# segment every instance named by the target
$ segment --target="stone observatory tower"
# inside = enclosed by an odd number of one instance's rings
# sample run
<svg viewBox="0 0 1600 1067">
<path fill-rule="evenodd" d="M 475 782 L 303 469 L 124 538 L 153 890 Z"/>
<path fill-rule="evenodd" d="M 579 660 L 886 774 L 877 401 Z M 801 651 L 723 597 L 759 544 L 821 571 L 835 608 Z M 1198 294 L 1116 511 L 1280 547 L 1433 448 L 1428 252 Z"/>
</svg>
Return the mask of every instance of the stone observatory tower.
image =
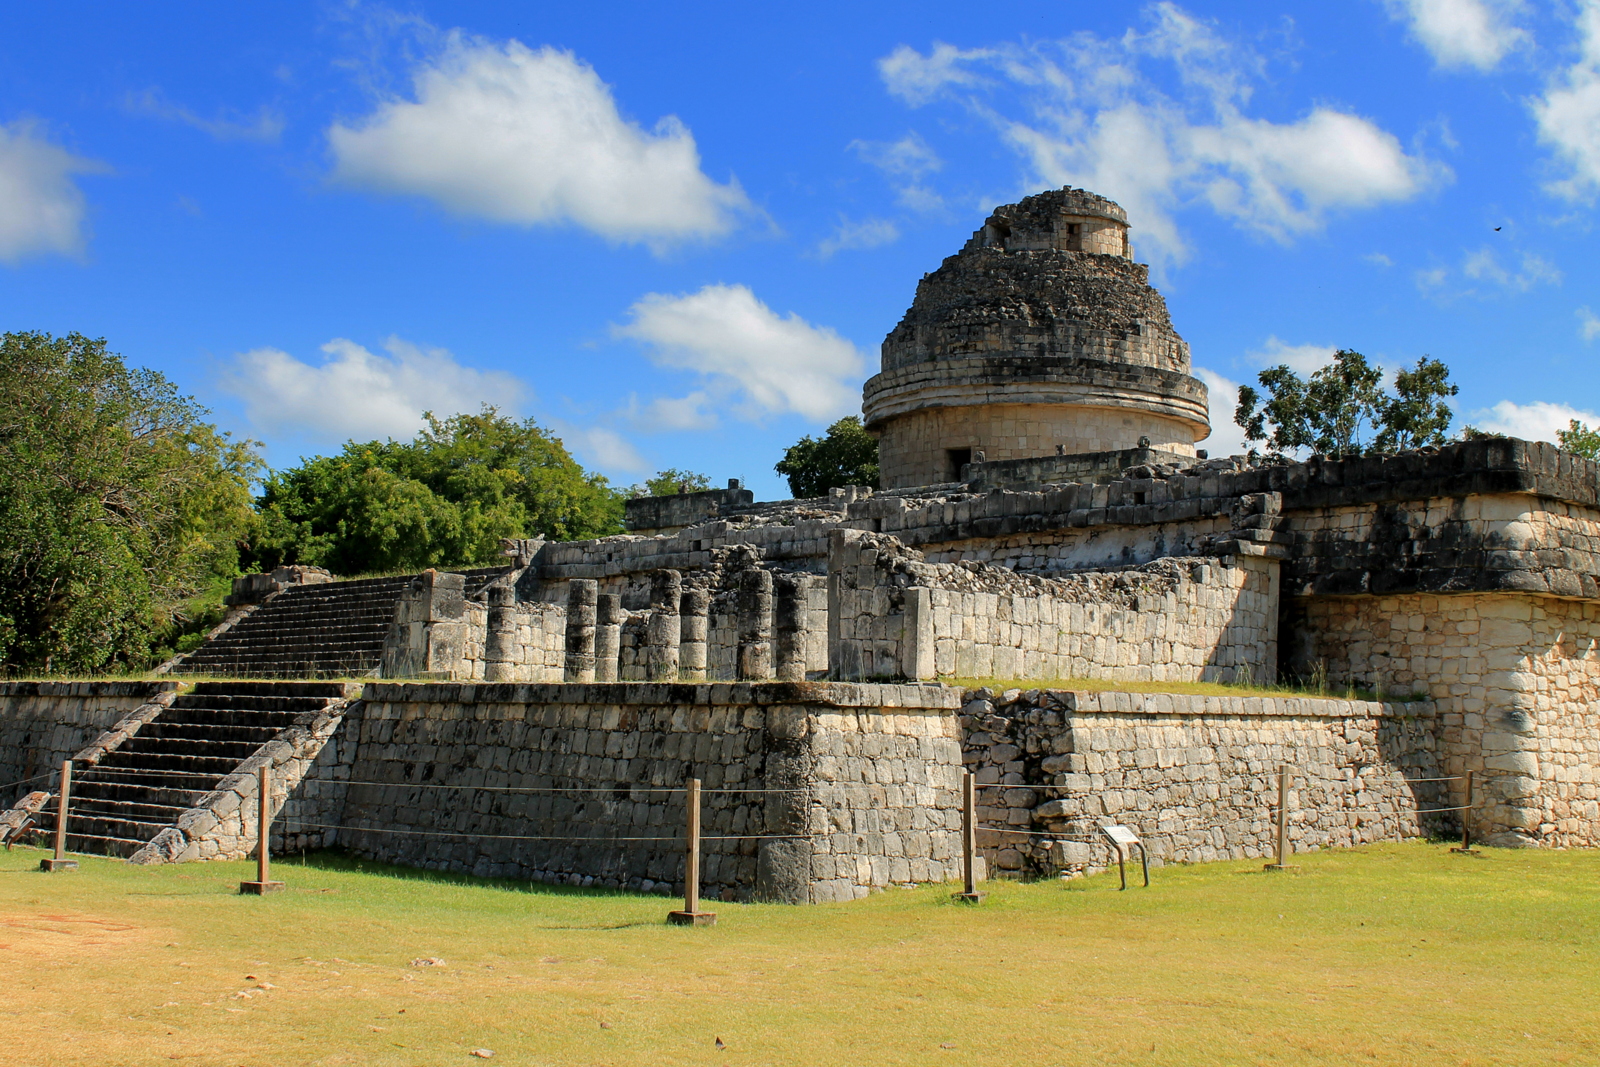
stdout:
<svg viewBox="0 0 1600 1067">
<path fill-rule="evenodd" d="M 919 283 L 912 306 L 882 345 L 881 372 L 864 383 L 865 427 L 878 436 L 882 487 L 903 488 L 956 480 L 962 465 L 980 457 L 992 461 L 1148 447 L 1192 457 L 1195 443 L 1209 433 L 1206 387 L 1191 374 L 1189 347 L 1173 329 L 1163 297 L 1148 282 L 1148 266 L 1133 262 L 1126 215 L 1120 205 L 1088 191 L 1069 188 L 1029 196 L 1017 204 L 999 207 L 967 244 Z"/>
</svg>

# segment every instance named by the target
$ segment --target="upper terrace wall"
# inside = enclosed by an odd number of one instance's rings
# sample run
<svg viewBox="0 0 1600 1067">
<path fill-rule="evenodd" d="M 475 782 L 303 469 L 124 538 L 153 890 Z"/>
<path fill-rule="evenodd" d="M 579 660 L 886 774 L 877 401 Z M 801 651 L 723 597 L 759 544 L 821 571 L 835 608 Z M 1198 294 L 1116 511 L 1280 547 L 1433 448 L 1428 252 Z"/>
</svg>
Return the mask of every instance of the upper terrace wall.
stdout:
<svg viewBox="0 0 1600 1067">
<path fill-rule="evenodd" d="M 1165 559 L 1131 569 L 1040 578 L 983 564 L 929 564 L 889 536 L 839 530 L 829 564 L 830 652 L 838 677 L 993 677 L 1022 679 L 1100 678 L 1129 680 L 1272 682 L 1277 666 L 1277 561 L 1257 554 L 1206 560 Z"/>
</svg>

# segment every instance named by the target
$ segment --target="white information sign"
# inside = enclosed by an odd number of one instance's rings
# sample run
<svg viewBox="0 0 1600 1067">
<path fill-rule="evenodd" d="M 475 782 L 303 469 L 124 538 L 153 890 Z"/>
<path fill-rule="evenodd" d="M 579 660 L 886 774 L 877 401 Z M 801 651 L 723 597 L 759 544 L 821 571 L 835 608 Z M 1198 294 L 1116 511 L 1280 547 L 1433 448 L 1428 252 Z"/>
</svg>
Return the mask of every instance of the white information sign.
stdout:
<svg viewBox="0 0 1600 1067">
<path fill-rule="evenodd" d="M 1100 831 L 1113 842 L 1120 845 L 1130 845 L 1139 844 L 1139 839 L 1132 829 L 1124 825 L 1101 826 Z"/>
</svg>

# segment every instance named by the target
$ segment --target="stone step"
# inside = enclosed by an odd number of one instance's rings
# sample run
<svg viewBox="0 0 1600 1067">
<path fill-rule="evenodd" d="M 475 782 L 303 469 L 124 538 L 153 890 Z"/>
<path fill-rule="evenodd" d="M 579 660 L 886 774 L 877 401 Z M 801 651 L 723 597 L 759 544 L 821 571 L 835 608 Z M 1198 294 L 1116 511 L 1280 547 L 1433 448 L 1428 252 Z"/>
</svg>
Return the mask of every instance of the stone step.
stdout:
<svg viewBox="0 0 1600 1067">
<path fill-rule="evenodd" d="M 202 778 L 149 776 L 137 778 L 96 780 L 74 783 L 73 800 L 74 805 L 81 799 L 87 802 L 115 805 L 145 803 L 183 810 L 196 806 L 200 798 L 212 790 L 221 777 L 206 776 Z"/>
<path fill-rule="evenodd" d="M 195 774 L 214 774 L 220 776 L 230 773 L 240 760 L 218 757 L 156 753 L 129 753 L 119 749 L 110 753 L 100 761 L 99 768 L 103 770 L 181 772 Z"/>
<path fill-rule="evenodd" d="M 241 707 L 245 701 L 315 698 L 323 700 L 338 699 L 354 696 L 356 691 L 347 684 L 311 681 L 288 681 L 253 683 L 202 681 L 195 684 L 191 692 L 174 701 L 205 696 L 226 701 L 215 706 Z"/>
<path fill-rule="evenodd" d="M 74 795 L 72 799 L 72 810 L 69 816 L 69 830 L 70 823 L 81 818 L 109 818 L 158 823 L 163 826 L 171 824 L 192 805 L 179 805 L 99 798 L 84 798 Z"/>
<path fill-rule="evenodd" d="M 139 765 L 145 762 L 147 757 L 194 756 L 230 760 L 237 763 L 249 758 L 260 746 L 273 738 L 278 731 L 261 727 L 252 738 L 225 741 L 203 738 L 152 737 L 142 731 L 124 743 L 117 751 L 126 754 L 129 761 L 121 766 Z"/>
<path fill-rule="evenodd" d="M 181 742 L 209 742 L 232 743 L 241 742 L 258 745 L 272 738 L 281 727 L 274 721 L 271 725 L 223 724 L 214 718 L 195 715 L 189 721 L 175 722 L 158 721 L 147 724 L 140 729 L 137 738 L 160 739 Z"/>
</svg>

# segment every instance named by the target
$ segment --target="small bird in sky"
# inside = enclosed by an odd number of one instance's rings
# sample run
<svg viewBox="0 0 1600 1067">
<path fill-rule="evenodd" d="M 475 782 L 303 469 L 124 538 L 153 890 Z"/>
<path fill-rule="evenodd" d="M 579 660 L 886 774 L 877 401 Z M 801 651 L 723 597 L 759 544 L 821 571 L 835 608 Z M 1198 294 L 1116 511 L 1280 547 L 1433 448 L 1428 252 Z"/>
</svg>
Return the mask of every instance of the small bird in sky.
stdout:
<svg viewBox="0 0 1600 1067">
<path fill-rule="evenodd" d="M 1502 227 L 1498 226 L 1493 228 L 1495 232 L 1500 232 L 1502 228 Z"/>
</svg>

